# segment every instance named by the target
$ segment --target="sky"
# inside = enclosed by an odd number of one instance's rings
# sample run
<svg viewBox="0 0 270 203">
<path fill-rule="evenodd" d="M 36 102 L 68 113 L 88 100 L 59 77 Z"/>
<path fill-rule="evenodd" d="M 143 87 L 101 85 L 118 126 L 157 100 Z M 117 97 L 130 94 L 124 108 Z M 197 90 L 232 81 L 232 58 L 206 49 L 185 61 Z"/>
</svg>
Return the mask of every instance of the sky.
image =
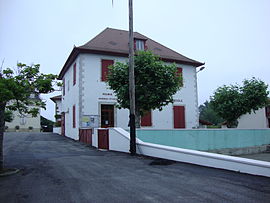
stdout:
<svg viewBox="0 0 270 203">
<path fill-rule="evenodd" d="M 133 0 L 134 8 L 134 30 L 188 57 L 205 63 L 205 69 L 198 73 L 198 84 L 199 104 L 205 102 L 214 93 L 215 89 L 223 85 L 240 84 L 245 79 L 256 77 L 270 85 L 270 66 L 268 60 L 270 60 L 270 0 L 264 0 L 154 0 Z M 128 0 L 113 0 L 113 5 L 111 0 L 0 0 L 0 62 L 4 61 L 3 67 L 16 67 L 17 62 L 22 62 L 28 64 L 41 64 L 40 72 L 59 74 L 73 47 L 83 45 L 107 27 L 128 30 Z M 49 98 L 61 92 L 55 92 L 48 95 L 42 95 L 43 99 L 47 101 L 47 110 L 42 110 L 41 115 L 54 121 L 54 104 Z"/>
</svg>

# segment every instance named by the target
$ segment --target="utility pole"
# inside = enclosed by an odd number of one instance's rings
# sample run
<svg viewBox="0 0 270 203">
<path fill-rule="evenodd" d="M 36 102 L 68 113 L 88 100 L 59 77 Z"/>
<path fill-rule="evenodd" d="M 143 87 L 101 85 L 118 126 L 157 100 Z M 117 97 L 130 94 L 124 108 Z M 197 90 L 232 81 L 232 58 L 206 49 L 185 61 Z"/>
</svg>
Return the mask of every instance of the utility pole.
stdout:
<svg viewBox="0 0 270 203">
<path fill-rule="evenodd" d="M 129 116 L 130 120 L 129 125 L 130 123 L 130 151 L 131 155 L 135 155 L 136 153 L 136 136 L 135 117 L 135 87 L 134 68 L 134 45 L 133 26 L 133 1 L 131 0 L 129 0 L 129 88 L 130 108 L 130 114 Z"/>
</svg>

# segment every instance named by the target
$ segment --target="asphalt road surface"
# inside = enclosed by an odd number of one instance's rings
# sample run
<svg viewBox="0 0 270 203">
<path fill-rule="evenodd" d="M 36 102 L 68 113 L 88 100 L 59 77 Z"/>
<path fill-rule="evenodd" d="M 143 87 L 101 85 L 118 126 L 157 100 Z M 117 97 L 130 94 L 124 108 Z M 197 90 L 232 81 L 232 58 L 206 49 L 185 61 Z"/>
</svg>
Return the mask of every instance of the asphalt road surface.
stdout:
<svg viewBox="0 0 270 203">
<path fill-rule="evenodd" d="M 181 163 L 171 162 L 160 162 L 151 158 L 135 156 L 133 157 L 124 153 L 99 151 L 91 147 L 55 134 L 43 133 L 7 133 L 4 142 L 5 163 L 6 167 L 12 167 L 21 168 L 20 172 L 12 176 L 0 177 L 0 203 L 25 202 L 29 203 L 52 202 L 190 202 L 238 202 L 270 202 L 270 178 L 255 176 L 222 170 Z"/>
</svg>

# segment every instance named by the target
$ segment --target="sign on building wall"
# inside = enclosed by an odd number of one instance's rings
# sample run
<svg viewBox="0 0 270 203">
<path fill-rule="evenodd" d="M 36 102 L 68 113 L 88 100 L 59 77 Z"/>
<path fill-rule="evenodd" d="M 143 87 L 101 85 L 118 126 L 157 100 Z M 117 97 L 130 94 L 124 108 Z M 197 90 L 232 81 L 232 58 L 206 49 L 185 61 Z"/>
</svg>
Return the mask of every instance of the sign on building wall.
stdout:
<svg viewBox="0 0 270 203">
<path fill-rule="evenodd" d="M 81 121 L 82 119 L 82 127 L 85 128 L 98 128 L 99 126 L 99 115 L 83 115 Z"/>
</svg>

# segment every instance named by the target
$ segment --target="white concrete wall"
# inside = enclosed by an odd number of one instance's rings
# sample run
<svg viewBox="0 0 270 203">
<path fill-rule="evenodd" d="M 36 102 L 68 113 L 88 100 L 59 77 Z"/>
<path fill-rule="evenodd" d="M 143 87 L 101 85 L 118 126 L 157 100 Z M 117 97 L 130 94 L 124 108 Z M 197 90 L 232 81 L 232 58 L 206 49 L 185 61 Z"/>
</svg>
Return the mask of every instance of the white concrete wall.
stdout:
<svg viewBox="0 0 270 203">
<path fill-rule="evenodd" d="M 61 109 L 65 114 L 65 136 L 67 136 L 73 139 L 78 140 L 79 138 L 78 134 L 79 132 L 79 90 L 79 77 L 80 63 L 79 65 L 80 56 L 78 56 L 74 62 L 71 65 L 65 74 L 63 78 L 65 79 L 65 94 L 64 96 L 62 91 L 62 109 Z M 76 107 L 76 128 L 73 128 L 73 105 L 77 106 Z M 73 87 L 73 64 L 76 63 L 76 83 Z"/>
<path fill-rule="evenodd" d="M 270 177 L 270 164 L 269 162 L 254 160 L 243 158 L 235 157 L 224 155 L 211 153 L 185 149 L 149 143 L 144 142 L 138 139 L 136 140 L 137 146 L 137 153 L 142 154 L 148 156 L 166 159 L 199 165 L 204 166 L 234 171 L 256 175 L 260 175 Z M 109 128 L 109 149 L 111 150 L 123 152 L 129 152 L 129 133 L 124 130 L 120 128 Z"/>
<path fill-rule="evenodd" d="M 246 114 L 241 116 L 238 120 L 239 123 L 238 124 L 237 128 L 248 129 L 257 129 L 268 128 L 268 122 L 265 111 L 265 108 L 262 108 L 258 110 L 254 113 L 253 111 L 251 114 Z"/>
<path fill-rule="evenodd" d="M 55 133 L 61 135 L 61 127 L 53 127 L 53 133 Z"/>
<path fill-rule="evenodd" d="M 100 115 L 100 104 L 116 104 L 116 96 L 114 95 L 112 90 L 110 90 L 106 83 L 101 81 L 101 60 L 104 59 L 114 60 L 116 62 L 125 62 L 129 59 L 126 58 L 102 55 L 88 54 L 80 54 L 80 59 L 82 75 L 82 96 L 81 115 Z M 185 106 L 185 110 L 186 128 L 198 127 L 198 115 L 196 73 L 196 69 L 191 66 L 178 64 L 177 66 L 182 67 L 183 71 L 184 85 L 182 89 L 174 95 L 175 102 L 174 105 L 178 105 Z M 153 126 L 146 128 L 161 129 L 173 129 L 173 104 L 169 104 L 168 106 L 164 107 L 163 111 L 159 112 L 158 110 L 153 111 L 152 118 L 152 122 Z M 128 128 L 128 119 L 129 111 L 126 109 L 115 109 L 115 126 L 124 128 Z"/>
</svg>

